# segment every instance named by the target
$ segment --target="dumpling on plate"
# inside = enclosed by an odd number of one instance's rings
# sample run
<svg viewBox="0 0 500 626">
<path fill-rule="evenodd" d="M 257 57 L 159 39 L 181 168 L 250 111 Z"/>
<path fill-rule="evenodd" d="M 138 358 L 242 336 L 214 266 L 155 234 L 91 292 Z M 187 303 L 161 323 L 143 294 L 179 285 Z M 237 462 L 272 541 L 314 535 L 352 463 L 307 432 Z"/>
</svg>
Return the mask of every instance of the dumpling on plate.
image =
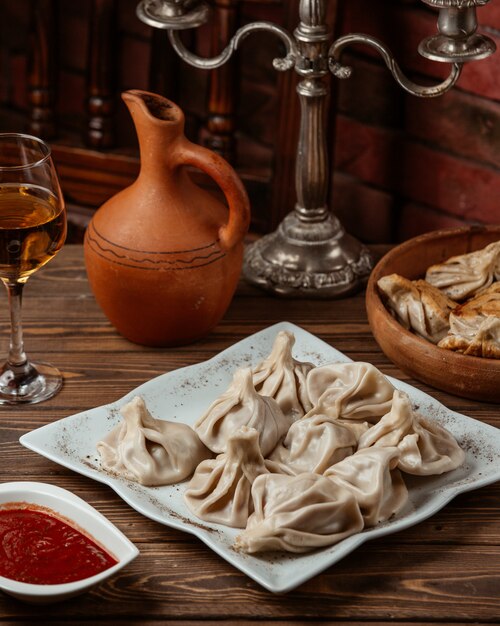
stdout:
<svg viewBox="0 0 500 626">
<path fill-rule="evenodd" d="M 198 466 L 184 494 L 184 499 L 189 509 L 200 519 L 233 527 L 244 528 L 253 509 L 251 494 L 251 488 L 254 481 L 259 475 L 268 473 L 259 445 L 259 433 L 254 429 L 243 426 L 227 439 L 227 449 L 225 453 L 219 455 L 214 459 L 205 460 Z"/>
<path fill-rule="evenodd" d="M 435 344 L 446 335 L 449 329 L 449 314 L 458 304 L 445 295 L 437 288 L 423 280 L 411 281 L 397 274 L 391 274 L 380 279 L 377 284 L 384 297 L 387 307 L 405 328 L 430 341 Z"/>
<path fill-rule="evenodd" d="M 136 396 L 119 410 L 124 419 L 96 445 L 100 455 L 102 468 L 115 474 L 147 486 L 166 485 L 179 482 L 189 477 L 200 462 L 211 456 L 210 451 L 206 448 L 192 428 L 185 424 L 156 419 L 151 416 L 142 397 Z"/>
<path fill-rule="evenodd" d="M 417 415 L 410 433 L 404 437 L 398 445 L 401 455 L 398 467 L 405 473 L 421 476 L 441 474 L 455 469 L 461 466 L 465 459 L 465 454 L 451 433 L 434 421 L 428 420 L 422 416 Z"/>
<path fill-rule="evenodd" d="M 466 254 L 452 257 L 443 263 L 434 265 L 427 269 L 425 280 L 441 290 L 452 299 L 460 301 L 475 295 L 481 290 L 489 287 L 498 275 L 500 259 L 500 241 L 497 241 L 480 250 Z"/>
<path fill-rule="evenodd" d="M 274 398 L 278 403 L 286 416 L 295 419 L 302 417 L 312 406 L 307 395 L 306 382 L 307 373 L 315 366 L 311 363 L 301 362 L 293 358 L 292 350 L 295 340 L 293 333 L 286 331 L 281 331 L 277 335 L 271 352 L 267 358 L 253 368 L 253 380 L 256 390 L 262 395 Z"/>
<path fill-rule="evenodd" d="M 241 426 L 247 426 L 255 429 L 259 432 L 260 438 L 259 443 L 264 456 L 270 453 L 289 428 L 290 422 L 274 399 L 260 395 L 255 389 L 252 378 L 252 372 L 250 368 L 243 368 L 236 371 L 231 384 L 227 391 L 214 401 L 207 411 L 195 424 L 195 430 L 206 446 L 215 453 L 225 452 L 228 438 Z"/>
<path fill-rule="evenodd" d="M 324 475 L 351 490 L 356 498 L 363 516 L 365 527 L 370 527 L 387 520 L 403 508 L 408 499 L 408 492 L 401 473 L 397 468 L 400 456 L 400 451 L 396 446 L 388 447 L 370 448 L 362 449 L 329 468 Z"/>
<path fill-rule="evenodd" d="M 259 476 L 253 483 L 252 494 L 255 511 L 249 518 L 245 531 L 236 538 L 235 548 L 248 553 L 254 553 L 277 550 L 299 553 L 334 544 L 363 529 L 363 519 L 357 501 L 351 490 L 319 474 L 304 473 L 296 476 L 269 474 Z"/>
<path fill-rule="evenodd" d="M 394 388 L 387 378 L 374 366 L 369 363 L 359 362 L 350 362 L 346 363 L 335 363 L 314 368 L 307 376 L 307 388 L 310 399 L 314 406 L 305 417 L 321 414 L 340 419 L 363 420 L 373 423 L 390 410 Z"/>
<path fill-rule="evenodd" d="M 332 465 L 354 453 L 357 443 L 357 438 L 351 429 L 333 418 L 322 415 L 316 415 L 308 418 L 302 418 L 292 424 L 283 442 L 279 444 L 268 457 L 287 473 L 298 474 L 306 472 L 321 474 Z"/>
<path fill-rule="evenodd" d="M 439 342 L 438 346 L 444 348 L 460 352 L 466 355 L 500 359 L 500 282 L 493 284 L 486 290 L 457 308 L 450 316 L 450 329 L 448 335 Z"/>
<path fill-rule="evenodd" d="M 398 390 L 394 390 L 392 402 L 390 409 L 380 420 L 363 434 L 360 437 L 358 443 L 358 449 L 363 449 L 374 445 L 381 446 L 397 446 L 403 438 L 411 431 L 414 420 L 414 414 L 410 398 L 406 393 Z"/>
<path fill-rule="evenodd" d="M 455 469 L 461 465 L 465 458 L 465 454 L 451 433 L 435 422 L 427 419 L 413 411 L 410 398 L 406 393 L 395 389 L 391 410 L 376 424 L 360 437 L 358 444 L 358 451 L 373 446 L 378 447 L 397 446 L 400 452 L 398 467 L 404 472 L 420 476 L 441 474 Z"/>
</svg>

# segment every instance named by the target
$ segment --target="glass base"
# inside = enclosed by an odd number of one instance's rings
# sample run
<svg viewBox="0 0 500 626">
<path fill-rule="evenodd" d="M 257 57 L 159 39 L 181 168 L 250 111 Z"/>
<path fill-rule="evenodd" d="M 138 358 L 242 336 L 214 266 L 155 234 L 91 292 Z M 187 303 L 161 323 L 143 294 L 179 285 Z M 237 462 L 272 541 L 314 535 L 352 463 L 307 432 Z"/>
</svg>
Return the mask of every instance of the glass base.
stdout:
<svg viewBox="0 0 500 626">
<path fill-rule="evenodd" d="M 39 403 L 52 397 L 61 389 L 63 380 L 62 375 L 57 368 L 47 363 L 41 362 L 31 362 L 26 366 L 18 369 L 6 363 L 0 373 L 0 405 L 8 404 L 13 405 L 21 403 Z"/>
</svg>

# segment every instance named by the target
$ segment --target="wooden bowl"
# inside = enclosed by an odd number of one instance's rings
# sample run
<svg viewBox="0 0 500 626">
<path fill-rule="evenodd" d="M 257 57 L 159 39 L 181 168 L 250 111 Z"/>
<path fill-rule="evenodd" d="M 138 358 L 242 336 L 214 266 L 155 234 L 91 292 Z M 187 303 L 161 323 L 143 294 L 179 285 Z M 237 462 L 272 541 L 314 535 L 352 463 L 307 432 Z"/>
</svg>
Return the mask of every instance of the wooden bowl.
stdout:
<svg viewBox="0 0 500 626">
<path fill-rule="evenodd" d="M 389 359 L 411 376 L 436 388 L 466 398 L 500 403 L 500 360 L 475 357 L 440 348 L 402 327 L 386 309 L 379 295 L 377 281 L 382 277 L 396 272 L 409 279 L 424 278 L 426 270 L 430 265 L 440 263 L 453 256 L 478 250 L 495 241 L 500 240 L 500 226 L 473 227 L 436 231 L 409 240 L 391 250 L 378 263 L 372 272 L 367 286 L 366 299 L 367 314 L 372 332 L 380 347 Z"/>
</svg>

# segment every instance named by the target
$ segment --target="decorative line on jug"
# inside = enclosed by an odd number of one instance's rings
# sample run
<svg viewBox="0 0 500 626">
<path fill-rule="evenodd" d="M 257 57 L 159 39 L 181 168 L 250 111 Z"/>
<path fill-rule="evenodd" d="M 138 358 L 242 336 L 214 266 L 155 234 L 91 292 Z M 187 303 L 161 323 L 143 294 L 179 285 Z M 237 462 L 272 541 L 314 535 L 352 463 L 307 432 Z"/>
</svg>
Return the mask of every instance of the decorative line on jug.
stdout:
<svg viewBox="0 0 500 626">
<path fill-rule="evenodd" d="M 125 255 L 121 255 L 110 249 L 104 247 L 87 231 L 86 237 L 88 242 L 92 247 L 95 253 L 102 258 L 115 264 L 132 268 L 150 271 L 160 271 L 169 270 L 173 271 L 194 269 L 206 266 L 216 262 L 225 257 L 227 255 L 219 249 L 205 256 L 197 256 L 190 259 L 160 260 L 154 260 L 146 258 L 135 259 L 129 258 Z M 145 266 L 144 263 L 149 263 L 156 266 Z M 180 267 L 175 264 L 185 264 L 185 267 Z M 111 258 L 107 255 L 113 255 L 117 258 Z M 206 261 L 202 263 L 195 263 L 198 261 Z"/>
<path fill-rule="evenodd" d="M 112 259 L 110 259 L 103 254 L 98 250 L 94 249 L 94 250 L 98 256 L 115 264 L 126 267 L 143 270 L 150 271 L 163 271 L 167 270 L 172 271 L 179 271 L 196 269 L 210 265 L 220 260 L 226 256 L 224 253 L 217 257 L 205 263 L 201 263 L 197 265 L 193 265 L 188 267 L 148 267 L 137 265 L 130 263 L 126 263 Z"/>
<path fill-rule="evenodd" d="M 108 239 L 101 234 L 92 221 L 89 226 L 96 234 L 99 238 L 113 246 L 131 252 L 155 255 L 163 255 L 184 254 L 201 251 L 210 248 L 219 244 L 220 240 L 219 238 L 208 244 L 200 247 L 187 249 L 188 250 L 168 251 L 155 251 L 136 249 L 130 247 L 117 244 Z"/>
</svg>

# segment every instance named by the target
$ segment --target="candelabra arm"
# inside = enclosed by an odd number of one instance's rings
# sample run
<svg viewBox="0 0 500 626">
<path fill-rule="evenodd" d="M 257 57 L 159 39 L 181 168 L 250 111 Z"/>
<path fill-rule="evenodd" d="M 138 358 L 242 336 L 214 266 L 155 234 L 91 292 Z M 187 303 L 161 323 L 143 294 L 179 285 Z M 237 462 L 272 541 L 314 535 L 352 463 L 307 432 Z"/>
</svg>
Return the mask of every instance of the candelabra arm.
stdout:
<svg viewBox="0 0 500 626">
<path fill-rule="evenodd" d="M 279 26 L 269 22 L 262 21 L 248 24 L 238 29 L 226 47 L 219 55 L 212 58 L 206 58 L 200 57 L 189 51 L 182 42 L 180 36 L 180 31 L 174 30 L 168 30 L 169 39 L 174 49 L 181 58 L 191 65 L 201 69 L 215 69 L 221 67 L 232 55 L 237 49 L 240 44 L 250 33 L 258 31 L 265 31 L 270 32 L 278 36 L 283 42 L 286 48 L 286 56 L 273 59 L 273 64 L 274 68 L 280 71 L 284 71 L 294 68 L 297 56 L 297 47 L 295 42 L 291 35 L 284 29 Z"/>
<path fill-rule="evenodd" d="M 426 86 L 420 85 L 412 81 L 404 74 L 395 60 L 391 52 L 387 46 L 375 37 L 361 33 L 354 33 L 341 37 L 332 44 L 329 50 L 329 67 L 332 73 L 338 78 L 344 79 L 350 77 L 353 69 L 340 63 L 340 56 L 345 47 L 352 44 L 361 43 L 368 45 L 374 48 L 379 52 L 388 68 L 396 81 L 401 87 L 411 94 L 415 96 L 427 98 L 440 96 L 446 92 L 455 85 L 460 76 L 462 68 L 462 63 L 453 63 L 450 75 L 442 82 L 433 86 Z"/>
</svg>

